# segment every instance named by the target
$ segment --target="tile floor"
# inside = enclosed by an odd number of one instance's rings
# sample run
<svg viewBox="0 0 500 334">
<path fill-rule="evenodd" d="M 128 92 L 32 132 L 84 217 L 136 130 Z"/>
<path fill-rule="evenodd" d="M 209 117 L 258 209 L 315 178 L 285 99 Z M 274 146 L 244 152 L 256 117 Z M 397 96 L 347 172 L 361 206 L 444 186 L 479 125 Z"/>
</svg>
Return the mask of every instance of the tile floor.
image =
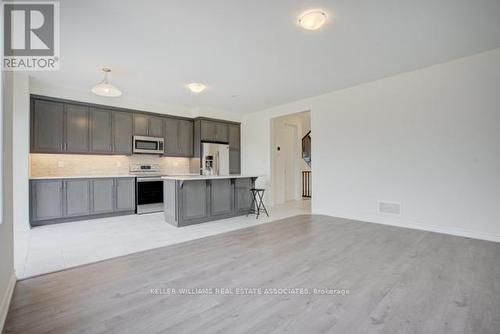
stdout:
<svg viewBox="0 0 500 334">
<path fill-rule="evenodd" d="M 269 208 L 270 218 L 262 215 L 257 221 L 253 215 L 248 217 L 243 216 L 179 228 L 174 227 L 163 221 L 163 213 L 157 213 L 142 215 L 134 215 L 83 221 L 38 227 L 26 232 L 15 232 L 15 270 L 18 278 L 24 278 L 102 260 L 177 243 L 269 222 L 296 215 L 310 213 L 310 200 L 300 200 Z"/>
</svg>

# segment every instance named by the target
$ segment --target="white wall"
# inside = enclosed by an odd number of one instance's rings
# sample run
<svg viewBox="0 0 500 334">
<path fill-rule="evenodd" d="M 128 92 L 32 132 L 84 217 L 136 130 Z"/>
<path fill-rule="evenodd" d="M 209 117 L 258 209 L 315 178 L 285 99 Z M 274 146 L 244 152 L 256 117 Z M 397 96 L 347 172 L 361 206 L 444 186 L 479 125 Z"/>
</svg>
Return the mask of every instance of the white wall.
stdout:
<svg viewBox="0 0 500 334">
<path fill-rule="evenodd" d="M 2 72 L 2 93 L 0 99 L 0 106 L 3 118 L 3 125 L 0 133 L 3 137 L 2 155 L 3 171 L 2 179 L 3 183 L 3 211 L 2 222 L 0 225 L 0 332 L 2 332 L 3 323 L 7 314 L 10 299 L 15 283 L 15 278 L 13 262 L 14 258 L 13 249 L 13 193 L 12 172 L 13 168 L 12 159 L 12 114 L 10 106 L 11 101 L 6 101 L 9 97 L 9 90 L 5 88 L 9 83 L 4 77 Z M 0 45 L 0 54 L 3 54 L 3 50 Z M 4 17 L 3 16 L 0 9 L 0 17 Z M 0 28 L 1 35 L 3 36 L 3 32 Z"/>
<path fill-rule="evenodd" d="M 268 185 L 270 172 L 269 153 L 269 120 L 273 117 L 311 109 L 313 172 L 313 213 L 442 232 L 453 234 L 500 241 L 500 156 L 499 152 L 500 134 L 500 49 L 491 51 L 320 96 L 302 100 L 245 116 L 242 129 L 242 172 L 263 174 L 262 182 Z M 401 202 L 402 212 L 399 217 L 377 213 L 378 200 Z"/>
<path fill-rule="evenodd" d="M 13 145 L 16 149 L 13 155 L 13 164 L 15 167 L 13 171 L 13 181 L 15 185 L 13 189 L 14 217 L 14 231 L 25 231 L 29 230 L 29 183 L 28 179 L 29 175 L 29 165 L 30 111 L 29 88 L 29 78 L 27 74 L 20 72 L 5 73 L 12 86 L 9 99 L 12 99 L 13 121 Z"/>
</svg>

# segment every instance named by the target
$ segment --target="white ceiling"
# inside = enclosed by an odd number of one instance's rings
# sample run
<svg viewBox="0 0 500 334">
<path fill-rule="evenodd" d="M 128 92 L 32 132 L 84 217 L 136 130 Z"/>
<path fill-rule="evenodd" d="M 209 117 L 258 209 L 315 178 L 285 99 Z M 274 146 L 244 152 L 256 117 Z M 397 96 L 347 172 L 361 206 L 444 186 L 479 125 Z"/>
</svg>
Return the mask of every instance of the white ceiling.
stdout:
<svg viewBox="0 0 500 334">
<path fill-rule="evenodd" d="M 131 1 L 117 0 L 61 0 L 61 69 L 57 72 L 35 72 L 30 74 L 37 84 L 49 84 L 79 90 L 88 90 L 103 78 L 100 71 L 104 65 L 112 68 L 111 83 L 119 87 L 127 97 L 135 97 L 165 104 L 181 105 L 187 108 L 210 108 L 244 113 L 256 111 L 295 100 L 316 95 L 500 47 L 500 0 L 316 0 L 168 0 Z M 322 8 L 330 15 L 327 24 L 320 31 L 305 31 L 296 24 L 296 18 L 303 11 L 312 8 Z M 204 82 L 209 87 L 203 94 L 193 95 L 184 88 L 185 84 L 194 81 Z"/>
</svg>

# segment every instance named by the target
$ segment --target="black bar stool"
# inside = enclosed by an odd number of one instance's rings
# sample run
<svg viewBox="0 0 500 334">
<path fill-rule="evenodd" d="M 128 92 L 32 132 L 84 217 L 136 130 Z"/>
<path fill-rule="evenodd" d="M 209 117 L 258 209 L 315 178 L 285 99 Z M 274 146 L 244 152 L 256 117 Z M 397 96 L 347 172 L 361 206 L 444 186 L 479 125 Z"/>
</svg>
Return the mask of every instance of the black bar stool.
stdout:
<svg viewBox="0 0 500 334">
<path fill-rule="evenodd" d="M 265 190 L 266 189 L 258 188 L 251 188 L 250 190 L 252 194 L 253 197 L 251 205 L 249 210 L 247 214 L 247 218 L 249 214 L 256 214 L 256 218 L 257 220 L 261 212 L 264 212 L 269 218 L 269 215 L 265 206 L 263 202 L 263 198 Z"/>
</svg>

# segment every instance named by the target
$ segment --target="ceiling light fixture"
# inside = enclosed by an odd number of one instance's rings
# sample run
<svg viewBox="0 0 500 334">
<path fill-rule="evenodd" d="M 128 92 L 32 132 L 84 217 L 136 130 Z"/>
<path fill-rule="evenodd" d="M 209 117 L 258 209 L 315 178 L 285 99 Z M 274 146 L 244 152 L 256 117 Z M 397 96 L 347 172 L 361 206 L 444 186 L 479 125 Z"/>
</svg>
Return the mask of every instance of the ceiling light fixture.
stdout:
<svg viewBox="0 0 500 334">
<path fill-rule="evenodd" d="M 204 84 L 200 83 L 190 83 L 186 85 L 186 86 L 190 91 L 197 94 L 198 93 L 200 93 L 206 89 L 206 87 Z"/>
<path fill-rule="evenodd" d="M 304 29 L 309 30 L 316 30 L 322 27 L 325 23 L 327 19 L 327 17 L 326 13 L 320 10 L 310 10 L 303 13 L 299 16 L 298 22 Z"/>
<path fill-rule="evenodd" d="M 111 69 L 107 68 L 103 68 L 102 70 L 104 73 L 104 79 L 98 84 L 91 89 L 93 93 L 100 96 L 109 97 L 118 97 L 122 95 L 122 92 L 116 87 L 108 83 L 108 75 L 111 71 Z"/>
</svg>

